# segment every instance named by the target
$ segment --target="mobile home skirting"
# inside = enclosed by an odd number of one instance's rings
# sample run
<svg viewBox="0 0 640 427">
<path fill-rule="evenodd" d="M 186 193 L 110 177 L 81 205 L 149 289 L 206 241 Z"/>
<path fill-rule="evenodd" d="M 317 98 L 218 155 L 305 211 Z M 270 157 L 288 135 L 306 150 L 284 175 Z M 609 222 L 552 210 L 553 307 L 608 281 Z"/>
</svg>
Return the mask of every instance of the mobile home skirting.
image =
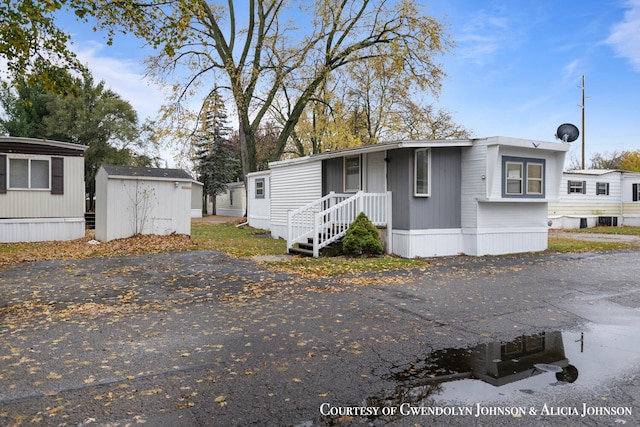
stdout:
<svg viewBox="0 0 640 427">
<path fill-rule="evenodd" d="M 81 238 L 85 236 L 85 218 L 11 218 L 9 219 L 0 219 L 0 243 L 26 242 L 57 241 L 72 240 Z"/>
<path fill-rule="evenodd" d="M 534 252 L 546 250 L 548 242 L 548 231 L 546 227 L 530 227 L 532 228 L 467 229 L 394 230 L 392 231 L 393 245 L 393 253 L 405 258 L 424 257 L 447 256 L 462 254 L 477 256 L 527 252 Z"/>
</svg>

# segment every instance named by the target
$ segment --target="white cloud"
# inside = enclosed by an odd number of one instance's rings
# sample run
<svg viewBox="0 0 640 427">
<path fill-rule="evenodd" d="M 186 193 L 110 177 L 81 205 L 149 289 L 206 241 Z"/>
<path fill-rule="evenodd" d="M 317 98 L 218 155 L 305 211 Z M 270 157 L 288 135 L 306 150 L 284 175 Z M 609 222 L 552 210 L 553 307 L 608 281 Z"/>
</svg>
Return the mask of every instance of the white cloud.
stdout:
<svg viewBox="0 0 640 427">
<path fill-rule="evenodd" d="M 629 60 L 636 71 L 640 72 L 640 49 L 637 47 L 640 46 L 640 0 L 629 0 L 627 4 L 629 8 L 625 13 L 623 21 L 616 24 L 612 27 L 611 33 L 605 42 L 611 46 L 618 56 L 623 57 Z"/>
<path fill-rule="evenodd" d="M 106 86 L 115 92 L 132 105 L 138 114 L 140 123 L 147 118 L 154 119 L 158 116 L 159 107 L 164 103 L 167 93 L 163 91 L 162 87 L 152 82 L 144 77 L 144 67 L 141 61 L 130 59 L 119 59 L 115 57 L 107 56 L 103 50 L 107 46 L 94 41 L 74 45 L 74 49 L 80 61 L 88 67 L 96 81 L 104 80 Z"/>
</svg>

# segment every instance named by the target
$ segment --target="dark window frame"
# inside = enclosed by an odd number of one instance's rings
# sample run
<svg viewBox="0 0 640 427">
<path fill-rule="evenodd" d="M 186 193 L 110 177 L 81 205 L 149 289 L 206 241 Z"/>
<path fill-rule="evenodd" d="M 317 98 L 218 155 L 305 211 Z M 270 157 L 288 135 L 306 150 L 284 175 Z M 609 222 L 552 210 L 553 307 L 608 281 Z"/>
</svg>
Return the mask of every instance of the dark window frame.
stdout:
<svg viewBox="0 0 640 427">
<path fill-rule="evenodd" d="M 506 156 L 502 156 L 502 198 L 538 198 L 543 199 L 546 195 L 546 159 Z M 507 164 L 515 164 L 520 165 L 520 169 L 521 173 L 520 177 L 513 177 L 509 178 L 507 175 Z M 541 178 L 532 178 L 528 177 L 530 165 L 540 165 L 542 169 Z M 508 192 L 508 180 L 516 180 L 520 180 L 520 193 Z M 541 193 L 533 192 L 529 191 L 529 180 L 541 180 Z"/>
</svg>

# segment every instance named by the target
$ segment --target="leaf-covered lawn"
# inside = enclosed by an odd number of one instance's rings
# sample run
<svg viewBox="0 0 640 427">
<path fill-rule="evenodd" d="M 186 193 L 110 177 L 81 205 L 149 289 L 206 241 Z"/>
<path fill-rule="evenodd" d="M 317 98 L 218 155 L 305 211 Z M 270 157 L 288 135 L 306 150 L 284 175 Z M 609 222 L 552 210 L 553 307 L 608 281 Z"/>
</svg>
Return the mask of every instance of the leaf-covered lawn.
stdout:
<svg viewBox="0 0 640 427">
<path fill-rule="evenodd" d="M 154 236 L 150 235 L 142 235 L 95 244 L 90 244 L 94 234 L 89 232 L 85 238 L 69 241 L 0 244 L 0 267 L 16 263 L 43 260 L 65 260 L 86 258 L 96 256 L 116 256 L 184 250 L 218 250 L 235 257 L 246 257 L 272 255 L 284 255 L 286 251 L 286 242 L 281 239 L 271 239 L 268 232 L 245 226 L 237 228 L 236 223 L 214 223 L 197 220 L 192 221 L 191 237 L 184 235 Z M 293 257 L 285 260 L 268 262 L 268 264 L 285 271 L 312 277 L 327 277 L 353 273 L 374 272 L 418 267 L 424 265 L 425 261 L 418 259 L 405 259 L 393 256 L 353 258 L 342 256 L 338 257 L 317 259 L 302 257 Z M 558 252 L 562 253 L 617 250 L 632 249 L 635 245 L 613 242 L 600 242 L 561 238 L 550 238 L 548 252 Z M 640 234 L 640 227 L 601 227 L 587 230 L 594 232 L 618 232 L 622 234 Z"/>
</svg>

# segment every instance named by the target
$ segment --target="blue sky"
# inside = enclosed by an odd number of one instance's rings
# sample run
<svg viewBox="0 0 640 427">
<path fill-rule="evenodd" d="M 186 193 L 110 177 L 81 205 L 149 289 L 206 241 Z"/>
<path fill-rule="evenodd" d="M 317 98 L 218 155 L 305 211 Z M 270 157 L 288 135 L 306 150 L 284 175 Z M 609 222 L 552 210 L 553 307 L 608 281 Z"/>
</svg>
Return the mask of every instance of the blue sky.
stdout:
<svg viewBox="0 0 640 427">
<path fill-rule="evenodd" d="M 540 140 L 553 141 L 556 129 L 561 123 L 570 122 L 581 128 L 581 78 L 585 75 L 585 120 L 586 158 L 588 167 L 591 154 L 640 149 L 640 0 L 532 0 L 526 1 L 433 0 L 423 3 L 428 13 L 445 22 L 456 47 L 441 60 L 447 74 L 437 104 L 451 112 L 455 120 L 473 131 L 475 137 L 500 135 Z M 113 46 L 105 46 L 105 39 L 91 31 L 91 26 L 68 21 L 68 29 L 73 35 L 74 49 L 95 75 L 132 104 L 142 117 L 154 117 L 164 96 L 160 88 L 143 79 L 145 52 L 130 38 L 117 37 Z M 572 144 L 568 157 L 581 158 L 580 139 Z"/>
</svg>

